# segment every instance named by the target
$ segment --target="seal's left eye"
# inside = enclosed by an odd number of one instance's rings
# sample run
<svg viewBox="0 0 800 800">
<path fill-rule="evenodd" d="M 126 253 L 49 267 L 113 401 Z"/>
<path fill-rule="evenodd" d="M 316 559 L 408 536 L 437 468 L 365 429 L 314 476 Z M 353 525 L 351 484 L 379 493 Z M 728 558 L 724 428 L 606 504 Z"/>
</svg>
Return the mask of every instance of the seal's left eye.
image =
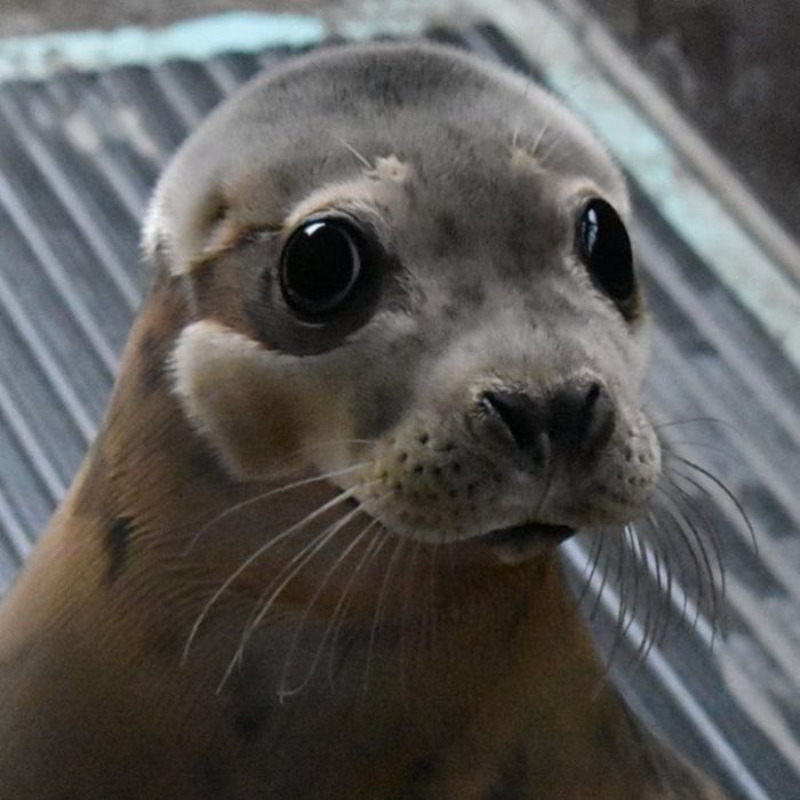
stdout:
<svg viewBox="0 0 800 800">
<path fill-rule="evenodd" d="M 631 245 L 625 225 L 614 208 L 604 200 L 596 198 L 589 201 L 584 207 L 578 223 L 577 238 L 577 248 L 579 256 L 586 266 L 591 277 L 600 290 L 604 292 L 624 313 L 628 304 L 633 300 L 636 286 Z"/>
<path fill-rule="evenodd" d="M 358 285 L 362 272 L 362 257 L 358 234 L 349 223 L 336 219 L 319 219 L 306 222 L 293 232 L 283 250 L 280 266 L 280 286 L 284 299 L 290 308 L 302 316 L 319 317 L 334 313 L 347 305 Z"/>
</svg>

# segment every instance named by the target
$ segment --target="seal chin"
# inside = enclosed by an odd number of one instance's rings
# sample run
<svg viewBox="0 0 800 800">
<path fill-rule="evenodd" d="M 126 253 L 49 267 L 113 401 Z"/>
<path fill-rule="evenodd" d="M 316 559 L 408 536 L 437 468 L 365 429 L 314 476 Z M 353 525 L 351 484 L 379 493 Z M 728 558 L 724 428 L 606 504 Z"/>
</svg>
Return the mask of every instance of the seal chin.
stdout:
<svg viewBox="0 0 800 800">
<path fill-rule="evenodd" d="M 551 550 L 576 533 L 575 529 L 562 525 L 555 525 L 536 522 L 530 522 L 519 525 L 496 530 L 478 537 L 481 542 L 487 544 L 501 562 L 509 564 L 517 564 Z"/>
</svg>

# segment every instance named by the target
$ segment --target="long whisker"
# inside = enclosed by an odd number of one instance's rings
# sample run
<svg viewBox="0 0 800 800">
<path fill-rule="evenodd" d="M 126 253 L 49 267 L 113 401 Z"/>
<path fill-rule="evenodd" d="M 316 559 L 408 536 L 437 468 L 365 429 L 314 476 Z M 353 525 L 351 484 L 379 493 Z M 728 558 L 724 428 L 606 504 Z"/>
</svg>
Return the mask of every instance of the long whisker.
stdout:
<svg viewBox="0 0 800 800">
<path fill-rule="evenodd" d="M 654 604 L 651 591 L 645 594 L 646 600 L 642 623 L 642 637 L 634 655 L 634 662 L 638 665 L 643 663 L 643 655 L 646 651 L 648 642 L 653 638 L 657 621 L 657 603 Z M 653 575 L 651 563 L 654 559 L 638 525 L 630 524 L 630 530 L 637 547 L 637 555 L 647 572 Z M 639 605 L 638 590 L 637 588 L 637 605 Z"/>
<path fill-rule="evenodd" d="M 696 595 L 692 603 L 690 625 L 696 629 L 701 621 L 701 609 L 705 608 L 711 616 L 710 631 L 706 634 L 713 644 L 719 611 L 719 601 L 717 595 L 717 582 L 705 544 L 706 538 L 697 527 L 690 512 L 700 513 L 690 496 L 675 485 L 671 478 L 664 473 L 671 486 L 679 494 L 676 498 L 664 487 L 656 487 L 674 507 L 674 511 L 660 503 L 659 512 L 671 522 L 671 530 L 677 534 L 691 559 L 694 570 Z M 691 601 L 683 588 L 682 609 L 682 616 L 687 619 L 687 611 Z M 683 585 L 688 588 L 690 584 L 688 580 L 684 580 Z M 719 570 L 723 570 L 721 562 L 717 561 Z"/>
<path fill-rule="evenodd" d="M 201 537 L 213 526 L 232 515 L 246 508 L 278 495 L 303 487 L 353 473 L 368 466 L 369 462 L 362 462 L 343 469 L 305 478 L 289 484 L 278 487 L 240 502 L 230 507 L 215 516 L 200 529 L 194 536 L 184 552 L 184 556 L 188 555 Z"/>
<path fill-rule="evenodd" d="M 597 532 L 594 537 L 594 542 L 586 565 L 584 569 L 583 581 L 583 585 L 578 595 L 577 602 L 578 606 L 582 607 L 595 575 L 600 561 L 602 557 L 605 544 L 606 536 L 601 532 Z"/>
<path fill-rule="evenodd" d="M 691 541 L 687 535 L 683 522 L 691 529 L 693 525 L 667 490 L 662 485 L 656 485 L 656 489 L 674 506 L 677 515 L 664 505 L 661 506 L 661 511 L 672 524 L 668 527 L 658 524 L 653 518 L 651 523 L 654 536 L 650 540 L 654 547 L 657 547 L 664 564 L 663 568 L 666 581 L 666 588 L 663 592 L 663 601 L 660 615 L 664 622 L 653 627 L 653 637 L 650 646 L 663 641 L 672 618 L 671 612 L 673 593 L 673 575 L 674 571 L 672 554 L 675 552 L 674 541 L 671 537 L 674 530 L 679 536 L 697 569 L 697 561 Z M 687 603 L 686 589 L 682 587 L 683 597 L 681 608 L 681 616 L 685 618 Z M 702 592 L 703 582 L 702 577 L 698 571 L 698 591 Z M 686 577 L 679 560 L 682 579 Z M 684 580 L 683 585 L 688 588 L 688 581 Z M 649 646 L 643 656 L 643 659 L 649 651 Z M 661 568 L 659 563 L 656 568 Z"/>
<path fill-rule="evenodd" d="M 686 526 L 692 531 L 693 524 L 665 489 L 660 489 L 675 506 L 675 511 L 662 505 L 659 509 L 659 513 L 665 517 L 670 526 L 653 524 L 655 531 L 661 532 L 665 535 L 671 535 L 671 531 L 677 534 L 690 556 L 694 570 L 696 591 L 696 599 L 690 624 L 691 628 L 696 628 L 702 607 L 711 603 L 705 599 L 707 581 L 702 569 L 702 565 L 696 555 L 692 541 L 686 531 Z M 682 576 L 685 588 L 681 608 L 681 616 L 686 620 L 689 601 L 687 591 L 691 584 L 684 571 Z M 693 536 L 698 536 L 699 532 L 693 532 Z"/>
<path fill-rule="evenodd" d="M 273 547 L 301 529 L 306 525 L 347 500 L 355 494 L 360 488 L 356 486 L 338 495 L 305 517 L 265 543 L 246 559 L 221 585 L 205 605 L 191 629 L 182 657 L 184 664 L 188 657 L 191 646 L 202 624 L 216 603 L 229 587 L 252 565 Z"/>
<path fill-rule="evenodd" d="M 375 166 L 367 159 L 367 157 L 360 152 L 354 147 L 340 136 L 334 134 L 334 138 L 346 149 L 364 166 L 369 170 L 374 170 Z"/>
<path fill-rule="evenodd" d="M 715 636 L 720 609 L 717 594 L 717 583 L 715 575 L 719 575 L 722 594 L 725 594 L 725 571 L 716 531 L 712 523 L 695 503 L 694 499 L 667 474 L 670 484 L 678 494 L 677 500 L 681 500 L 686 510 L 681 514 L 694 537 L 690 541 L 681 530 L 690 552 L 698 566 L 698 580 L 701 587 L 705 576 L 709 589 L 709 610 L 712 620 L 712 636 Z M 694 511 L 706 525 L 711 533 L 708 539 L 714 552 L 714 558 L 717 568 L 715 573 L 706 545 L 706 538 L 700 532 L 691 518 L 689 511 Z M 704 575 L 700 575 L 700 565 L 697 558 L 698 551 L 704 570 Z M 687 476 L 680 476 L 692 483 L 692 479 Z"/>
<path fill-rule="evenodd" d="M 386 570 L 376 606 L 371 629 L 364 675 L 363 690 L 364 697 L 367 694 L 374 647 L 379 623 L 381 617 L 387 589 L 390 581 L 390 577 L 398 560 L 399 556 L 408 540 L 407 539 L 398 537 L 396 546 Z"/>
<path fill-rule="evenodd" d="M 286 656 L 278 693 L 281 700 L 300 692 L 308 683 L 316 669 L 328 638 L 333 628 L 330 621 L 327 627 L 325 633 L 321 639 L 313 660 L 305 678 L 299 686 L 291 689 L 285 688 L 288 678 L 289 669 L 299 642 L 300 635 L 307 621 L 311 611 L 335 572 L 340 568 L 350 554 L 380 522 L 373 518 L 342 552 L 323 578 L 307 605 L 303 615 L 299 622 L 290 647 Z M 332 619 L 334 619 L 343 601 L 341 597 L 334 610 Z"/>
<path fill-rule="evenodd" d="M 538 134 L 531 148 L 530 153 L 530 157 L 536 157 L 536 153 L 544 138 L 548 130 L 550 124 L 550 120 L 546 120 L 543 125 Z"/>
<path fill-rule="evenodd" d="M 349 609 L 351 598 L 349 594 L 358 574 L 364 572 L 372 562 L 376 560 L 381 550 L 389 539 L 387 536 L 376 535 L 370 543 L 346 585 L 331 621 L 331 626 L 335 624 L 331 646 L 331 655 L 329 661 L 329 681 L 332 687 L 335 681 L 333 655 L 336 650 L 339 637 Z M 336 622 L 337 613 L 339 617 Z"/>
<path fill-rule="evenodd" d="M 317 554 L 333 539 L 336 534 L 358 514 L 363 512 L 360 507 L 351 511 L 316 537 L 296 554 L 269 585 L 263 594 L 246 624 L 240 639 L 240 643 L 218 685 L 217 693 L 221 692 L 237 664 L 241 664 L 248 643 L 284 589 Z M 289 569 L 293 564 L 297 565 L 293 569 Z M 285 573 L 286 577 L 280 580 Z"/>
<path fill-rule="evenodd" d="M 704 513 L 703 509 L 690 494 L 677 483 L 673 476 L 677 476 L 681 478 L 706 496 L 712 498 L 706 487 L 705 487 L 691 476 L 673 467 L 668 467 L 667 478 L 671 485 L 683 499 L 686 507 L 694 512 L 706 526 L 709 532 L 708 539 L 712 547 L 721 582 L 722 594 L 725 595 L 725 574 L 723 560 L 720 545 L 720 536 L 717 528 L 712 519 Z M 704 549 L 704 539 L 700 539 L 698 543 Z M 713 574 L 709 568 L 709 575 L 713 578 Z"/>
<path fill-rule="evenodd" d="M 618 588 L 618 596 L 619 600 L 614 637 L 606 662 L 606 669 L 609 670 L 613 662 L 617 649 L 622 641 L 626 615 L 629 609 L 627 593 L 627 548 L 623 537 L 615 537 L 614 542 L 617 549 L 615 582 Z"/>
<path fill-rule="evenodd" d="M 651 427 L 657 431 L 670 427 L 701 423 L 706 423 L 718 425 L 724 427 L 733 432 L 739 434 L 740 432 L 737 427 L 725 420 L 719 418 L 698 416 L 689 418 L 668 421 L 663 423 L 655 424 Z"/>
<path fill-rule="evenodd" d="M 672 453 L 671 456 L 689 468 L 697 472 L 704 477 L 720 490 L 724 495 L 733 505 L 746 526 L 755 552 L 758 553 L 758 545 L 755 531 L 745 510 L 741 503 L 726 485 L 718 478 L 706 469 L 692 461 L 682 456 Z"/>
</svg>

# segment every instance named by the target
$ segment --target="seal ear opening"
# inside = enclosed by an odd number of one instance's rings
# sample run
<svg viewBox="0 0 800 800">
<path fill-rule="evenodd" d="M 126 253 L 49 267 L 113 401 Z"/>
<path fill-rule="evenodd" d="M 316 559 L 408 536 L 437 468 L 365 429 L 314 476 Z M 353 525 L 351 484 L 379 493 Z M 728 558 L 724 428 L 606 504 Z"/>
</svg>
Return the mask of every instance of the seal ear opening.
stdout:
<svg viewBox="0 0 800 800">
<path fill-rule="evenodd" d="M 167 191 L 158 186 L 151 200 L 145 216 L 142 237 L 142 249 L 146 261 L 160 268 L 166 268 L 170 275 L 179 275 L 191 271 L 192 265 L 203 259 L 209 253 L 224 248 L 231 237 L 228 229 L 229 205 L 221 190 L 217 188 L 208 191 L 201 201 L 193 204 L 170 203 Z"/>
</svg>

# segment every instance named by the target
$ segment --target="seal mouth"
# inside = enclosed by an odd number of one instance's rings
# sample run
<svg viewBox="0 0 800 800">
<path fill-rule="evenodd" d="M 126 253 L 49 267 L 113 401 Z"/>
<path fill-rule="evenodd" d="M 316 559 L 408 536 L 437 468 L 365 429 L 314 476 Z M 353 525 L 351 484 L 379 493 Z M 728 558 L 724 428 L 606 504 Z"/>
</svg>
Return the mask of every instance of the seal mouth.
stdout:
<svg viewBox="0 0 800 800">
<path fill-rule="evenodd" d="M 534 522 L 528 522 L 522 524 L 492 531 L 479 537 L 479 540 L 493 549 L 500 560 L 506 563 L 518 563 L 546 551 L 552 550 L 576 533 L 575 529 L 564 525 L 557 525 Z"/>
</svg>

